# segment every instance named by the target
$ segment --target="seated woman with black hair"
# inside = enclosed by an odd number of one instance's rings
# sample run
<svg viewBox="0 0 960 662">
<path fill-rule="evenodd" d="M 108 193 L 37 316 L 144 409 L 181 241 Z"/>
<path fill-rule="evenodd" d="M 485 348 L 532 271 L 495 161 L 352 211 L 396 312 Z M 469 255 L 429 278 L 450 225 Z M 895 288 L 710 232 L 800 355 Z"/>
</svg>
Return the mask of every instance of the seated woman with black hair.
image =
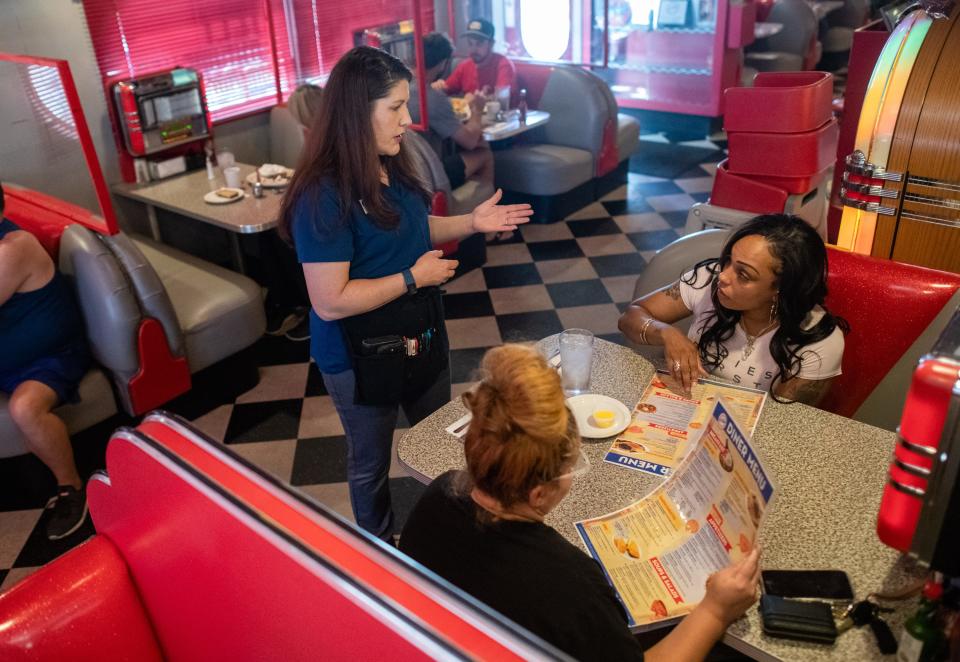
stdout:
<svg viewBox="0 0 960 662">
<path fill-rule="evenodd" d="M 590 467 L 582 455 L 576 421 L 566 406 L 559 376 L 532 347 L 506 345 L 489 350 L 482 362 L 483 380 L 462 398 L 473 416 L 464 443 L 467 470 L 444 473 L 431 484 L 412 512 L 400 538 L 400 550 L 523 627 L 577 659 L 620 660 L 644 658 L 644 651 L 629 631 L 625 613 L 597 563 L 543 522 L 546 516 L 566 497 L 576 476 Z M 645 653 L 648 660 L 701 660 L 730 624 L 755 601 L 759 569 L 759 551 L 755 548 L 746 558 L 708 578 L 705 598 L 672 632 Z"/>
<path fill-rule="evenodd" d="M 620 319 L 619 328 L 632 341 L 640 344 L 663 345 L 668 370 L 687 388 L 700 376 L 712 375 L 746 386 L 769 391 L 778 400 L 800 401 L 815 406 L 825 395 L 833 378 L 840 374 L 847 323 L 822 307 L 826 296 L 827 254 L 823 241 L 812 227 L 798 217 L 777 214 L 758 216 L 735 230 L 725 244 L 720 257 L 700 262 L 671 285 L 634 301 Z M 692 314 L 693 319 L 687 336 L 671 325 Z"/>
</svg>

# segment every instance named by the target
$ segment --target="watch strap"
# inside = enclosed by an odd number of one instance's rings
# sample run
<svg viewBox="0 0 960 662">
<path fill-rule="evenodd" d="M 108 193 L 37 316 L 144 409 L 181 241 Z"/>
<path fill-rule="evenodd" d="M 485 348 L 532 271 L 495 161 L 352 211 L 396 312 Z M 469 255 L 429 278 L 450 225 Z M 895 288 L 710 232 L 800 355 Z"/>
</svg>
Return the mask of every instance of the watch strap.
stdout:
<svg viewBox="0 0 960 662">
<path fill-rule="evenodd" d="M 412 294 L 416 293 L 417 289 L 416 282 L 414 278 L 410 269 L 405 269 L 401 272 L 407 289 L 408 294 Z"/>
</svg>

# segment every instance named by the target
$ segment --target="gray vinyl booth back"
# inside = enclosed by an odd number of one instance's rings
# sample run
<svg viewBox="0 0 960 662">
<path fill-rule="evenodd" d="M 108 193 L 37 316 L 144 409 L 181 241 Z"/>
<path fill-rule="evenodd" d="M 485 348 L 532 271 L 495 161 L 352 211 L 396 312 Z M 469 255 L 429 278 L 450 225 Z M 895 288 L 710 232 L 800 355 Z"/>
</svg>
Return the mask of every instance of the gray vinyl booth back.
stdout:
<svg viewBox="0 0 960 662">
<path fill-rule="evenodd" d="M 818 23 L 813 11 L 805 0 L 776 0 L 767 21 L 784 24 L 784 29 L 757 44 L 753 51 L 744 56 L 746 63 L 761 71 L 799 71 L 803 69 L 804 60 L 812 39 L 817 35 Z"/>
<path fill-rule="evenodd" d="M 79 389 L 80 403 L 60 405 L 55 411 L 65 422 L 69 432 L 81 430 L 109 417 L 117 412 L 117 405 L 110 380 L 116 381 L 118 394 L 127 394 L 126 384 L 139 368 L 136 340 L 142 313 L 131 284 L 111 251 L 98 235 L 79 225 L 70 225 L 61 236 L 58 267 L 75 289 L 92 355 L 99 366 L 92 368 L 81 382 Z M 10 417 L 6 397 L 0 393 L 0 458 L 27 453 L 27 447 L 22 435 Z M 125 409 L 131 409 L 129 402 L 122 402 Z"/>
<path fill-rule="evenodd" d="M 573 66 L 557 65 L 552 67 L 537 108 L 550 113 L 549 122 L 524 134 L 511 148 L 494 150 L 496 183 L 503 189 L 523 194 L 549 196 L 565 193 L 592 180 L 596 172 L 597 162 L 603 142 L 603 132 L 609 113 L 607 100 L 597 85 L 592 74 Z"/>
<path fill-rule="evenodd" d="M 586 150 L 594 157 L 594 170 L 603 142 L 603 131 L 607 120 L 611 115 L 611 110 L 606 96 L 597 84 L 597 77 L 583 69 L 571 66 L 556 66 L 550 74 L 538 107 L 551 113 L 550 120 L 541 130 L 545 142 L 555 145 L 561 145 Z"/>
</svg>

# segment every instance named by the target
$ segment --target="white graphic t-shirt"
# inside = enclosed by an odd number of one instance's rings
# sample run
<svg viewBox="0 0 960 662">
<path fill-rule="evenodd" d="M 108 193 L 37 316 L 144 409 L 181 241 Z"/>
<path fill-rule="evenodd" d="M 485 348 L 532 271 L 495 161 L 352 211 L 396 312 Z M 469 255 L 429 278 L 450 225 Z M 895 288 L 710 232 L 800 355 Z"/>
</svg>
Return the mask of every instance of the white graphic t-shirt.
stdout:
<svg viewBox="0 0 960 662">
<path fill-rule="evenodd" d="M 738 323 L 732 337 L 723 343 L 729 353 L 721 365 L 712 370 L 712 374 L 738 384 L 761 390 L 769 390 L 770 384 L 778 371 L 778 367 L 770 352 L 769 344 L 777 328 L 770 330 L 755 340 L 753 348 L 748 357 L 744 357 L 744 350 L 747 344 L 747 335 Z M 840 375 L 844 343 L 844 335 L 838 326 L 829 336 L 822 340 L 805 346 L 799 356 L 801 362 L 798 377 L 807 380 L 821 380 Z M 698 342 L 707 321 L 715 309 L 710 294 L 711 288 L 708 284 L 711 274 L 705 265 L 697 270 L 696 280 L 691 279 L 692 271 L 685 273 L 680 280 L 680 295 L 685 306 L 691 311 L 694 317 L 687 335 L 694 343 Z M 818 305 L 807 316 L 802 325 L 805 330 L 815 326 L 826 312 Z M 696 287 L 690 285 L 687 281 L 692 281 Z"/>
</svg>

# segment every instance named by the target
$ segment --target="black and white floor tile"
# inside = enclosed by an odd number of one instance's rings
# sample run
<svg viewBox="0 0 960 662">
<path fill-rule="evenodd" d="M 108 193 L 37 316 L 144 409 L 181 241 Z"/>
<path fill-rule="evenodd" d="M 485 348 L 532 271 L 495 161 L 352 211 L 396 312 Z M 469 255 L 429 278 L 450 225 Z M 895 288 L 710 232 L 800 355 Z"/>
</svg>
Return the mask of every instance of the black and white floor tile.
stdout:
<svg viewBox="0 0 960 662">
<path fill-rule="evenodd" d="M 489 246 L 487 263 L 447 284 L 445 302 L 450 340 L 454 398 L 468 388 L 484 351 L 503 342 L 536 340 L 567 327 L 588 328 L 607 340 L 621 342 L 616 320 L 632 296 L 636 278 L 657 250 L 681 235 L 690 205 L 708 199 L 716 163 L 725 157 L 725 137 L 673 144 L 660 135 L 644 135 L 639 149 L 632 159 L 628 183 L 556 224 L 523 226 L 510 242 Z M 171 407 L 175 411 L 190 412 L 196 426 L 210 436 L 225 443 L 251 461 L 352 520 L 346 484 L 346 452 L 342 426 L 316 369 L 309 361 L 309 343 L 265 336 L 248 354 L 259 366 L 260 384 L 230 402 L 217 401 L 214 393 L 195 394 Z M 0 459 L 0 591 L 10 586 L 93 533 L 90 523 L 70 538 L 52 544 L 43 537 L 43 505 L 54 488 L 52 477 L 34 457 Z M 103 449 L 112 429 L 131 421 L 114 419 L 74 437 L 81 471 L 87 473 L 103 466 Z M 398 520 L 402 523 L 423 487 L 394 462 L 390 483 Z"/>
</svg>

